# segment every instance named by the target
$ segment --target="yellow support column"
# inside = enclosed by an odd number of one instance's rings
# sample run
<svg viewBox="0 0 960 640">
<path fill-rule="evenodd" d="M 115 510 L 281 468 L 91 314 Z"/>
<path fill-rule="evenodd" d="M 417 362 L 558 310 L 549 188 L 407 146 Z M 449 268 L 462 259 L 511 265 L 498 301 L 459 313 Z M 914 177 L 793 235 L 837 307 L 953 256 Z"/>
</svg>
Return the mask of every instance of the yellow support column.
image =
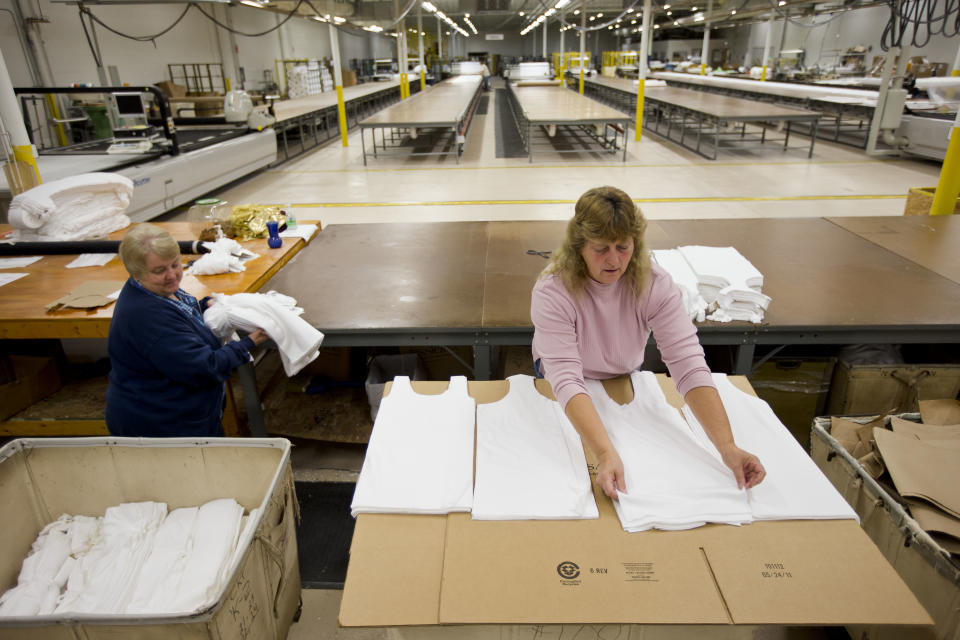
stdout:
<svg viewBox="0 0 960 640">
<path fill-rule="evenodd" d="M 580 46 L 579 57 L 580 72 L 579 75 L 579 94 L 584 95 L 584 66 L 585 50 L 586 28 L 586 12 L 585 8 L 581 12 Z"/>
<path fill-rule="evenodd" d="M 60 116 L 59 109 L 53 94 L 46 94 L 46 100 L 51 114 L 54 120 L 59 120 Z M 67 146 L 67 139 L 62 124 L 58 123 L 56 125 L 56 129 L 58 140 L 61 146 Z"/>
<path fill-rule="evenodd" d="M 0 51 L 0 119 L 9 135 L 14 157 L 4 164 L 4 168 L 11 194 L 17 195 L 41 183 L 41 180 L 34 155 L 33 150 L 13 88 L 2 53 Z"/>
<path fill-rule="evenodd" d="M 638 87 L 637 102 L 635 124 L 635 140 L 640 142 L 642 133 L 643 110 L 644 102 L 644 92 L 645 80 L 642 76 L 638 81 Z"/>
<path fill-rule="evenodd" d="M 947 215 L 953 213 L 960 191 L 960 112 L 958 112 L 953 128 L 938 183 L 930 213 L 932 215 Z"/>
<path fill-rule="evenodd" d="M 336 87 L 338 117 L 342 146 L 347 148 L 348 144 L 348 126 L 345 109 L 345 105 L 343 97 L 342 74 L 340 63 L 340 56 L 338 36 L 338 31 L 333 23 L 329 23 L 331 46 L 333 57 L 335 89 Z"/>
</svg>

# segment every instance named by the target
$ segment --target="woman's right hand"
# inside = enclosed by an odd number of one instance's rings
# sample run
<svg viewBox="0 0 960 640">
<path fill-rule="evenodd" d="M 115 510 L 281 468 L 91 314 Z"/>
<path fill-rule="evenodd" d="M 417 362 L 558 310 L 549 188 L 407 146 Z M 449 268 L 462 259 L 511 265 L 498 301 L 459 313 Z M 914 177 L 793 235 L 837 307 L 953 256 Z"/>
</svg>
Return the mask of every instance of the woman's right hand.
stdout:
<svg viewBox="0 0 960 640">
<path fill-rule="evenodd" d="M 249 334 L 248 335 L 254 343 L 255 346 L 263 343 L 269 340 L 270 338 L 266 332 L 262 328 L 258 328 Z"/>
<path fill-rule="evenodd" d="M 598 461 L 597 482 L 605 494 L 613 500 L 618 500 L 618 492 L 627 493 L 623 463 L 620 457 L 616 451 L 612 449 L 598 456 Z"/>
</svg>

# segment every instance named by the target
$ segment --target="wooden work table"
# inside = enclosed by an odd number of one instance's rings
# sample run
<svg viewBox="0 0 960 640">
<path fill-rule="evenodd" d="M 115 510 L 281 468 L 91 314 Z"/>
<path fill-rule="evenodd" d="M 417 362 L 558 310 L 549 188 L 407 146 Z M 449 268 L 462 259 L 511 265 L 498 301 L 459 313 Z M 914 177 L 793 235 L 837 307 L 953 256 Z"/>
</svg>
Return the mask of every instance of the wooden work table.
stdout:
<svg viewBox="0 0 960 640">
<path fill-rule="evenodd" d="M 77 255 L 48 255 L 25 268 L 9 270 L 30 274 L 0 288 L 0 339 L 40 339 L 107 338 L 114 304 L 89 310 L 77 309 L 46 310 L 46 305 L 64 296 L 84 282 L 95 280 L 124 282 L 128 275 L 118 256 L 102 267 L 66 269 L 65 265 L 75 259 Z M 101 407 L 106 386 L 105 378 L 72 382 L 52 396 L 5 422 L 0 422 L 0 435 L 38 436 L 71 435 L 102 435 L 107 433 L 101 410 L 91 413 L 91 407 Z M 244 247 L 260 255 L 247 263 L 245 272 L 196 277 L 185 275 L 180 286 L 199 299 L 214 292 L 232 294 L 257 291 L 307 244 L 302 238 L 284 238 L 281 248 L 270 249 L 265 238 L 243 242 Z M 204 224 L 184 222 L 160 222 L 155 224 L 170 231 L 177 240 L 195 240 Z M 224 415 L 224 425 L 228 435 L 239 434 L 232 391 L 228 384 L 228 405 Z M 244 397 L 252 427 L 259 409 L 255 391 L 250 399 Z M 256 389 L 251 366 L 239 379 L 245 390 Z M 110 239 L 121 240 L 126 230 L 110 233 Z M 196 257 L 184 255 L 184 262 Z M 0 231 L 10 228 L 2 224 Z"/>
<path fill-rule="evenodd" d="M 9 271 L 29 273 L 24 277 L 0 287 L 0 339 L 89 338 L 107 338 L 114 304 L 90 310 L 62 309 L 48 312 L 45 306 L 67 294 L 83 283 L 91 280 L 126 281 L 128 275 L 118 256 L 102 267 L 66 269 L 66 265 L 75 259 L 77 255 L 48 255 L 26 267 Z M 242 243 L 247 248 L 261 256 L 245 263 L 245 272 L 196 277 L 185 275 L 181 287 L 199 299 L 214 292 L 229 294 L 256 291 L 306 244 L 300 238 L 284 238 L 284 244 L 278 249 L 270 249 L 265 238 Z M 177 240 L 195 240 L 204 224 L 184 222 L 154 223 L 170 231 Z M 111 233 L 109 239 L 121 240 L 126 230 Z M 184 255 L 184 261 L 195 259 Z"/>
</svg>

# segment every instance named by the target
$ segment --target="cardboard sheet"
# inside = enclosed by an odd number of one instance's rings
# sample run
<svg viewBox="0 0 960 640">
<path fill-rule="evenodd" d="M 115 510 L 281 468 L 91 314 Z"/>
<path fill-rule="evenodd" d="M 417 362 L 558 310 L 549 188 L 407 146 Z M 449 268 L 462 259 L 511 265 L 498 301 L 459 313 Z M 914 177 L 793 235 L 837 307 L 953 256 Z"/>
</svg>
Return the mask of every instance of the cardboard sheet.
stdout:
<svg viewBox="0 0 960 640">
<path fill-rule="evenodd" d="M 922 500 L 907 498 L 905 500 L 912 516 L 923 529 L 929 533 L 935 533 L 954 538 L 956 544 L 960 545 L 960 519 L 952 516 Z"/>
<path fill-rule="evenodd" d="M 357 520 L 339 619 L 342 626 L 393 626 L 455 624 L 617 624 L 854 624 L 929 625 L 932 620 L 858 525 L 852 521 L 759 522 L 740 527 L 713 525 L 687 531 L 624 533 L 610 501 L 594 487 L 600 513 L 598 520 L 566 521 L 473 521 L 467 513 L 442 516 L 361 515 Z M 495 401 L 507 393 L 507 382 L 469 382 L 471 395 L 480 403 Z M 633 397 L 628 377 L 606 381 L 604 387 L 613 400 L 623 404 Z M 677 406 L 682 402 L 670 379 L 657 376 L 668 401 Z M 413 383 L 418 391 L 436 391 L 446 383 Z M 730 381 L 749 392 L 745 378 L 734 378 Z M 540 380 L 536 386 L 547 396 L 550 387 Z"/>
<path fill-rule="evenodd" d="M 879 450 L 900 494 L 906 497 L 922 498 L 942 508 L 953 516 L 960 517 L 960 467 L 957 463 L 960 452 L 954 448 L 928 443 L 909 436 L 878 428 L 874 428 L 874 435 Z"/>
<path fill-rule="evenodd" d="M 81 309 L 95 308 L 112 304 L 117 298 L 112 295 L 119 292 L 124 285 L 124 281 L 92 281 L 84 283 L 66 295 L 48 304 L 46 308 L 50 311 L 62 307 Z"/>
<path fill-rule="evenodd" d="M 910 436 L 920 440 L 960 440 L 960 425 L 933 425 L 921 423 L 917 423 L 895 416 L 891 418 L 891 426 L 894 432 Z"/>
<path fill-rule="evenodd" d="M 923 400 L 919 401 L 919 406 L 922 419 L 925 424 L 938 425 L 955 425 L 960 424 L 960 401 L 953 399 L 941 399 L 939 400 Z"/>
</svg>

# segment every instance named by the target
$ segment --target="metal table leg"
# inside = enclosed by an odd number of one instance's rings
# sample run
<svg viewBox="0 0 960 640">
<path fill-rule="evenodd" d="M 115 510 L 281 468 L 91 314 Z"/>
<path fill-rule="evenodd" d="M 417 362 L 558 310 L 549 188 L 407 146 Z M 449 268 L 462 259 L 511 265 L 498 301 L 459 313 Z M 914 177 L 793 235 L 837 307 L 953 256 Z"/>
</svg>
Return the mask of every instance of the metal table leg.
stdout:
<svg viewBox="0 0 960 640">
<path fill-rule="evenodd" d="M 252 437 L 263 438 L 267 437 L 267 433 L 257 385 L 254 367 L 252 362 L 246 362 L 235 370 L 240 380 L 244 399 L 244 403 L 247 413 L 248 423 Z"/>
</svg>

